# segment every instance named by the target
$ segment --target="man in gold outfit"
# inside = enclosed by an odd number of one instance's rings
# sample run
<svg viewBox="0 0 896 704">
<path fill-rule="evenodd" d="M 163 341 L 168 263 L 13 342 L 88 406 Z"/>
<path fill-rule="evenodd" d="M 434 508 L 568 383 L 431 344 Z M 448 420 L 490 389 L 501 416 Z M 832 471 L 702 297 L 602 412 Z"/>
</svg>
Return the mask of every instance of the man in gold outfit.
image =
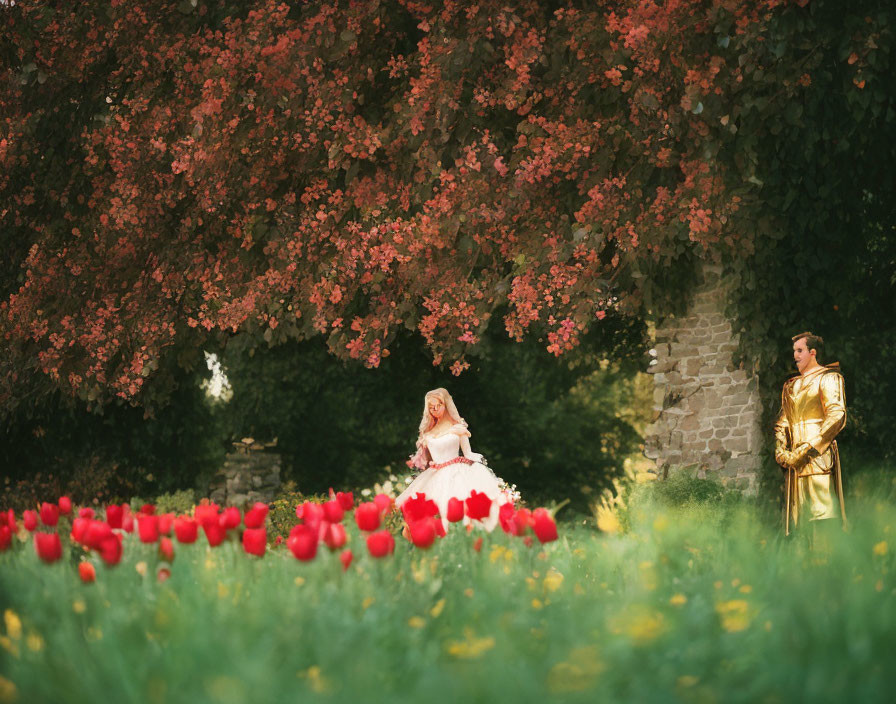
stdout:
<svg viewBox="0 0 896 704">
<path fill-rule="evenodd" d="M 798 372 L 785 383 L 782 394 L 782 407 L 775 425 L 775 460 L 786 471 L 785 492 L 785 533 L 789 535 L 791 527 L 808 522 L 840 517 L 845 522 L 839 455 L 835 437 L 844 426 L 846 417 L 844 383 L 838 364 L 821 365 L 816 358 L 824 341 L 809 331 L 793 336 L 793 353 Z"/>
</svg>

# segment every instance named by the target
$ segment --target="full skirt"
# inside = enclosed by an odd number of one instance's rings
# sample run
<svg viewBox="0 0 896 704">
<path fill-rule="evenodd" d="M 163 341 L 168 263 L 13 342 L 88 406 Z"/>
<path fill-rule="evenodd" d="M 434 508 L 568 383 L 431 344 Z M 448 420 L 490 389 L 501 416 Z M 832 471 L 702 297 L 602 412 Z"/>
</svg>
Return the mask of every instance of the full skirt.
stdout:
<svg viewBox="0 0 896 704">
<path fill-rule="evenodd" d="M 449 525 L 446 518 L 448 502 L 452 497 L 464 502 L 474 491 L 487 495 L 492 501 L 491 509 L 488 517 L 473 522 L 491 532 L 498 523 L 500 506 L 511 502 L 503 492 L 499 480 L 487 466 L 477 462 L 470 464 L 457 462 L 438 468 L 429 468 L 416 477 L 411 483 L 395 500 L 396 506 L 400 508 L 405 501 L 419 494 L 425 494 L 426 498 L 432 500 L 438 508 L 443 524 L 447 530 Z M 471 523 L 470 519 L 465 515 L 463 521 L 464 525 Z"/>
</svg>

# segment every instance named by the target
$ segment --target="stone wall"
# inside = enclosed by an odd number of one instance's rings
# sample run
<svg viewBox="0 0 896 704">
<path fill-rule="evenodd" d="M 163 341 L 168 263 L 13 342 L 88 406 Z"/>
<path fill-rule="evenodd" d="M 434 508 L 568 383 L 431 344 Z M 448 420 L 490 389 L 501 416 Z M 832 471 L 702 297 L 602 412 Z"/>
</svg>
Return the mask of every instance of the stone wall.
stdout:
<svg viewBox="0 0 896 704">
<path fill-rule="evenodd" d="M 242 509 L 250 507 L 256 502 L 271 503 L 281 484 L 280 476 L 281 468 L 281 454 L 273 452 L 235 452 L 226 454 L 224 465 L 218 473 L 210 486 L 210 499 L 221 505 L 237 506 Z"/>
<path fill-rule="evenodd" d="M 750 493 L 756 492 L 761 463 L 761 405 L 755 377 L 733 365 L 732 358 L 739 340 L 724 312 L 733 282 L 723 280 L 720 267 L 704 266 L 702 283 L 696 291 L 686 315 L 679 317 L 669 316 L 658 323 L 656 330 L 656 342 L 648 372 L 654 377 L 654 423 L 648 427 L 645 440 L 645 455 L 656 462 L 656 471 L 662 479 L 682 470 L 693 472 L 700 478 L 714 478 L 727 487 Z"/>
</svg>

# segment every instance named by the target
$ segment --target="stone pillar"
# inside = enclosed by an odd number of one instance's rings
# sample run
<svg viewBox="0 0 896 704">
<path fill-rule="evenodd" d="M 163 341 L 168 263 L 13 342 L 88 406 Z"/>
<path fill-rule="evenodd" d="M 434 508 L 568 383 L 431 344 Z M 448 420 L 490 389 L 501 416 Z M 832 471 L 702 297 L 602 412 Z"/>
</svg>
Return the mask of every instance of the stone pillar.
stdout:
<svg viewBox="0 0 896 704">
<path fill-rule="evenodd" d="M 226 454 L 224 465 L 215 478 L 210 488 L 210 499 L 222 505 L 235 506 L 244 509 L 251 506 L 256 502 L 271 503 L 280 485 L 281 457 L 279 453 L 271 452 L 235 452 Z"/>
<path fill-rule="evenodd" d="M 645 455 L 655 461 L 658 475 L 663 479 L 679 471 L 694 471 L 698 478 L 713 478 L 725 486 L 751 494 L 757 492 L 761 463 L 761 405 L 756 377 L 734 366 L 732 360 L 738 341 L 725 311 L 733 281 L 723 279 L 721 267 L 703 265 L 703 282 L 698 286 L 686 314 L 681 317 L 670 316 L 658 322 L 656 329 L 656 342 L 648 372 L 654 377 L 654 421 L 645 434 Z"/>
</svg>

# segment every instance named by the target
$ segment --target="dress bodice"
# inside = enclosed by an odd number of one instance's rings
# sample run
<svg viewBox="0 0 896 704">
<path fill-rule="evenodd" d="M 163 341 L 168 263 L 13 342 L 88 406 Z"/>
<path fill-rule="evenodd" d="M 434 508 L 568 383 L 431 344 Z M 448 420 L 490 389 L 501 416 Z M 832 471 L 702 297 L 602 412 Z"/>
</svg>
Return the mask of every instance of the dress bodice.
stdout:
<svg viewBox="0 0 896 704">
<path fill-rule="evenodd" d="M 432 438 L 427 438 L 427 446 L 434 463 L 441 463 L 446 462 L 460 455 L 460 438 L 457 433 L 450 431 L 442 435 Z"/>
</svg>

